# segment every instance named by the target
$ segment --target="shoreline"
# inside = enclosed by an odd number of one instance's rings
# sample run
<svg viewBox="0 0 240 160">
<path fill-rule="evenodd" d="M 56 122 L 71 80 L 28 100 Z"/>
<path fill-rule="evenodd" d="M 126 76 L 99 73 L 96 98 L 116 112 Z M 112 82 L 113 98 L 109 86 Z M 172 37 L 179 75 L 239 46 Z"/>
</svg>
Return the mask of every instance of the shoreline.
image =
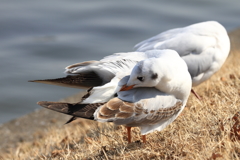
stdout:
<svg viewBox="0 0 240 160">
<path fill-rule="evenodd" d="M 35 111 L 20 117 L 9 121 L 0 125 L 0 136 L 1 134 L 0 143 L 0 153 L 4 152 L 8 152 L 9 150 L 17 147 L 18 143 L 25 142 L 30 142 L 37 138 L 41 138 L 41 134 L 42 136 L 46 130 L 52 126 L 54 126 L 54 128 L 62 128 L 67 120 L 71 117 L 71 116 L 59 113 L 48 109 L 42 108 L 36 110 Z M 59 101 L 66 102 L 75 103 L 78 98 L 79 97 L 83 96 L 84 92 L 79 93 L 71 96 L 61 100 Z"/>
</svg>

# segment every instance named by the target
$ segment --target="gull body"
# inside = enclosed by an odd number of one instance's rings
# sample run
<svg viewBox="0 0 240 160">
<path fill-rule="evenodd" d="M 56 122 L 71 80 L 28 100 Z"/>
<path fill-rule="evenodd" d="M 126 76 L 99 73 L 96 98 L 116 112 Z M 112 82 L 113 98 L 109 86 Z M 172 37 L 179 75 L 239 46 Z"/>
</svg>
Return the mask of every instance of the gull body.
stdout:
<svg viewBox="0 0 240 160">
<path fill-rule="evenodd" d="M 144 52 L 148 50 L 161 49 L 171 49 L 177 51 L 179 55 L 183 58 L 186 63 L 188 67 L 189 72 L 192 78 L 192 85 L 196 86 L 200 84 L 208 79 L 215 73 L 219 70 L 225 61 L 228 56 L 230 49 L 230 41 L 226 29 L 219 23 L 215 21 L 209 21 L 205 22 L 197 23 L 186 27 L 173 29 L 163 32 L 153 37 L 143 41 L 139 43 L 135 46 L 136 51 Z"/>
<path fill-rule="evenodd" d="M 38 102 L 39 105 L 59 112 L 82 118 L 90 119 L 102 122 L 112 122 L 118 125 L 124 125 L 128 127 L 141 127 L 141 135 L 145 135 L 156 130 L 161 131 L 177 117 L 183 109 L 186 104 L 191 88 L 191 78 L 185 62 L 180 57 L 176 51 L 170 50 L 156 50 L 152 51 L 142 52 L 136 53 L 136 52 L 124 54 L 124 53 L 115 54 L 104 59 L 104 63 L 110 63 L 117 57 L 122 57 L 127 62 L 129 62 L 126 57 L 140 55 L 138 57 L 138 61 L 127 70 L 119 70 L 112 79 L 101 86 L 93 87 L 80 103 L 73 104 L 57 102 L 48 102 L 44 101 Z M 124 91 L 120 89 L 127 85 L 134 85 L 132 89 Z M 72 69 L 72 67 L 68 67 L 67 72 L 79 72 L 79 68 Z M 106 69 L 110 70 L 114 68 L 111 64 Z M 105 78 L 106 71 L 100 70 Z M 74 66 L 79 66 L 79 64 Z"/>
</svg>

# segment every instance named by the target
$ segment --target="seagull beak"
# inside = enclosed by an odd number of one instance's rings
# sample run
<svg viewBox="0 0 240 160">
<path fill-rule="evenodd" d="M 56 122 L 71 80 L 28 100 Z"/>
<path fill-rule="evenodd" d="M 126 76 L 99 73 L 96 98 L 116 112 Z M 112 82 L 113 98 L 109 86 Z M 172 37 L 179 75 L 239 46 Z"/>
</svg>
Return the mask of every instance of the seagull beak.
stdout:
<svg viewBox="0 0 240 160">
<path fill-rule="evenodd" d="M 121 91 L 126 91 L 132 89 L 135 85 L 128 86 L 124 85 L 123 86 L 120 90 Z"/>
</svg>

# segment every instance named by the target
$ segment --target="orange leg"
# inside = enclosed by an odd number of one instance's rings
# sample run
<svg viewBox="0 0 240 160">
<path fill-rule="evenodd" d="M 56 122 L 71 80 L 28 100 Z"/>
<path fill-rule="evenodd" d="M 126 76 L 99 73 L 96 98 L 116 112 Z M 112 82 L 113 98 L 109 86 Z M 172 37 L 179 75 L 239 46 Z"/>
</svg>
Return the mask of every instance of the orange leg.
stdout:
<svg viewBox="0 0 240 160">
<path fill-rule="evenodd" d="M 126 127 L 127 129 L 128 141 L 128 143 L 131 143 L 131 127 Z"/>
<path fill-rule="evenodd" d="M 143 144 L 144 143 L 146 143 L 146 135 L 142 135 Z"/>
<path fill-rule="evenodd" d="M 201 99 L 201 98 L 192 88 L 191 91 L 200 101 Z"/>
</svg>

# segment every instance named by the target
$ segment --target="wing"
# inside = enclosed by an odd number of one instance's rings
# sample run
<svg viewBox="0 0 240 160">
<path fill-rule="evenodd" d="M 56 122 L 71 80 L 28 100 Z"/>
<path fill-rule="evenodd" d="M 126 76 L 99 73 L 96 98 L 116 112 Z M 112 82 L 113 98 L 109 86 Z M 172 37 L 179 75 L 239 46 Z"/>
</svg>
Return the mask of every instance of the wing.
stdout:
<svg viewBox="0 0 240 160">
<path fill-rule="evenodd" d="M 111 60 L 107 59 L 106 60 L 104 59 L 100 61 L 90 61 L 74 64 L 67 67 L 65 72 L 70 75 L 63 78 L 52 79 L 38 80 L 34 80 L 29 82 L 36 82 L 54 85 L 65 86 L 63 87 L 83 88 L 87 88 L 104 85 L 109 82 L 115 77 L 117 73 L 124 73 L 129 74 L 138 61 L 137 61 L 133 58 L 134 56 L 133 55 L 131 60 L 131 56 L 129 57 L 123 58 L 125 57 L 120 58 L 117 56 L 113 56 L 112 55 Z"/>
<path fill-rule="evenodd" d="M 181 30 L 181 28 L 176 28 L 178 29 L 172 29 L 159 34 L 155 36 L 145 40 L 135 45 L 134 48 L 135 50 L 140 52 L 150 50 L 155 49 L 155 44 L 166 41 L 166 40 L 171 39 L 175 37 L 175 35 L 179 34 Z"/>
<path fill-rule="evenodd" d="M 227 53 L 216 47 L 208 47 L 210 48 L 206 48 L 201 54 L 197 55 L 193 54 L 185 56 L 182 57 L 182 58 L 186 63 L 188 67 L 188 70 L 192 78 L 192 85 L 195 86 L 196 86 L 208 79 L 221 68 L 226 59 L 228 54 L 225 53 Z"/>
<path fill-rule="evenodd" d="M 224 34 L 224 39 L 226 36 L 226 31 L 222 25 L 217 22 L 213 21 L 208 21 L 210 22 L 204 22 L 195 24 L 182 28 L 175 29 L 164 32 L 156 36 L 139 43 L 135 47 L 137 51 L 143 51 L 157 49 L 172 49 L 178 52 L 180 56 L 185 56 L 191 54 L 201 54 L 206 48 L 210 47 L 214 47 L 218 45 L 219 44 L 220 36 L 221 38 Z"/>
<path fill-rule="evenodd" d="M 174 120 L 180 112 L 185 104 L 180 100 L 176 99 L 175 97 L 170 95 L 166 95 L 154 88 L 138 88 L 127 91 L 118 92 L 118 97 L 112 99 L 103 105 L 98 108 L 94 114 L 95 120 L 102 122 L 113 122 L 118 125 L 137 126 L 141 127 L 142 135 L 150 132 L 153 130 L 161 130 Z"/>
<path fill-rule="evenodd" d="M 69 75 L 65 77 L 61 78 L 54 79 L 36 80 L 28 81 L 31 82 L 35 82 L 42 83 L 46 84 L 55 85 L 66 87 L 78 88 L 82 89 L 89 88 L 95 86 L 99 86 L 103 84 L 103 79 L 94 72 L 92 71 L 90 71 L 86 73 L 82 73 L 75 75 Z"/>
<path fill-rule="evenodd" d="M 188 70 L 191 76 L 191 77 L 195 77 L 203 73 L 206 73 L 211 67 L 213 65 L 214 59 L 213 60 L 214 56 L 211 54 L 205 54 L 201 55 L 194 55 L 186 56 L 182 57 L 186 63 L 188 67 Z"/>
<path fill-rule="evenodd" d="M 106 57 L 99 61 L 88 61 L 71 65 L 67 67 L 65 73 L 69 74 L 67 77 L 54 79 L 37 80 L 29 81 L 32 82 L 36 82 L 67 87 L 80 88 L 87 88 L 105 85 L 106 84 L 110 82 L 116 75 L 120 73 L 120 74 L 124 73 L 126 75 L 130 74 L 133 67 L 140 61 L 150 57 L 157 57 L 162 54 L 161 53 L 166 51 L 159 51 L 155 50 L 157 51 L 138 52 L 116 53 Z"/>
<path fill-rule="evenodd" d="M 41 101 L 37 103 L 37 104 L 45 108 L 62 113 L 74 116 L 75 117 L 79 117 L 87 119 L 91 119 L 92 120 L 94 119 L 93 114 L 98 107 L 102 105 L 103 105 L 103 103 L 87 104 L 78 104 L 80 103 L 74 104 L 59 102 L 53 102 Z"/>
<path fill-rule="evenodd" d="M 73 104 L 58 102 L 48 102 L 44 101 L 38 102 L 38 105 L 58 112 L 74 116 L 70 121 L 74 120 L 76 117 L 100 121 L 101 122 L 113 122 L 118 125 L 137 126 L 141 127 L 142 134 L 145 134 L 154 130 L 161 130 L 174 120 L 181 111 L 185 105 L 182 101 L 177 99 L 173 96 L 163 94 L 154 88 L 137 88 L 128 91 L 118 92 L 119 96 L 123 99 L 117 97 L 113 98 L 106 103 L 83 104 L 77 103 L 78 104 Z M 125 101 L 130 99 L 134 102 Z M 141 94 L 145 92 L 147 94 Z"/>
</svg>

